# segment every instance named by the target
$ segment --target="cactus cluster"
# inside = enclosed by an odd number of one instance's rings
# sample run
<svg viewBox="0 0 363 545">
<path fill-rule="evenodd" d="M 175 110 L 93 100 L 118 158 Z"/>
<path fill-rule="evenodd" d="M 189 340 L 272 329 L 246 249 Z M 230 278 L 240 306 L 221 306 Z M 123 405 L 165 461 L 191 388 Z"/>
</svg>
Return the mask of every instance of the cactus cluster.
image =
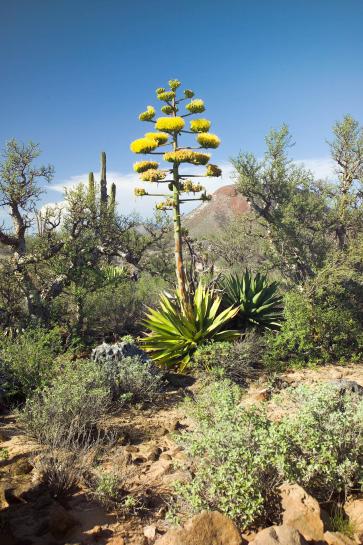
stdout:
<svg viewBox="0 0 363 545">
<path fill-rule="evenodd" d="M 88 187 L 88 196 L 92 210 L 96 211 L 99 203 L 99 210 L 101 219 L 107 216 L 114 216 L 115 212 L 116 198 L 116 187 L 115 182 L 111 184 L 110 194 L 108 194 L 107 174 L 106 167 L 106 153 L 101 151 L 101 170 L 99 188 L 99 198 L 97 195 L 97 188 L 93 172 L 89 172 Z"/>
</svg>

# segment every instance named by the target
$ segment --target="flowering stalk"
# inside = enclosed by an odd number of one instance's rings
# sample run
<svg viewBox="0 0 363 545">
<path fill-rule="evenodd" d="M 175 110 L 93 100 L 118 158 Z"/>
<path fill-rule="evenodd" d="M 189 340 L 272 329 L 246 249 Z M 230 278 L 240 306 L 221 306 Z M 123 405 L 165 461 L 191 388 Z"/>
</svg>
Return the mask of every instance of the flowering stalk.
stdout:
<svg viewBox="0 0 363 545">
<path fill-rule="evenodd" d="M 200 183 L 194 184 L 187 178 L 194 177 L 217 177 L 222 175 L 221 170 L 215 165 L 208 164 L 210 159 L 210 154 L 198 151 L 218 147 L 221 142 L 217 136 L 209 133 L 211 122 L 206 119 L 194 119 L 189 122 L 190 130 L 185 129 L 186 117 L 201 113 L 205 110 L 204 101 L 200 99 L 193 99 L 194 95 L 193 91 L 185 89 L 183 98 L 177 98 L 176 91 L 181 84 L 178 80 L 170 80 L 169 85 L 170 89 L 160 88 L 156 90 L 157 98 L 166 104 L 161 108 L 164 116 L 154 120 L 156 112 L 154 107 L 148 106 L 146 110 L 139 115 L 139 120 L 154 123 L 155 132 L 147 132 L 144 136 L 132 142 L 129 148 L 135 153 L 155 155 L 162 155 L 164 160 L 170 165 L 162 170 L 157 161 L 143 161 L 135 163 L 134 170 L 139 173 L 140 179 L 145 182 L 158 183 L 167 183 L 170 191 L 168 194 L 150 193 L 140 188 L 136 188 L 135 195 L 140 196 L 152 195 L 166 197 L 165 201 L 157 204 L 156 208 L 160 210 L 173 210 L 176 277 L 183 311 L 186 316 L 190 308 L 192 295 L 188 291 L 183 255 L 181 216 L 180 204 L 189 201 L 207 201 L 211 198 Z M 206 170 L 204 174 L 186 174 L 181 171 L 183 164 L 200 166 L 206 164 Z M 180 146 L 179 139 L 182 133 L 194 135 L 198 147 Z M 180 103 L 185 100 L 189 100 L 185 107 L 187 113 L 180 115 L 179 111 Z M 182 198 L 181 193 L 199 193 L 200 197 L 190 198 Z M 155 151 L 168 145 L 172 148 L 165 152 Z"/>
</svg>

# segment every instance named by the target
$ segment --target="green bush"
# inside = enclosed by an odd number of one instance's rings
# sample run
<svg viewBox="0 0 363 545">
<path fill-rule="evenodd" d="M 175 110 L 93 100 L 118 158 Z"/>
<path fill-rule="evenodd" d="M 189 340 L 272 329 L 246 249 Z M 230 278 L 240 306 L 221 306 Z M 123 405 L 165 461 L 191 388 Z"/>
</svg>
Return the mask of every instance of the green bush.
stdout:
<svg viewBox="0 0 363 545">
<path fill-rule="evenodd" d="M 66 361 L 59 373 L 48 386 L 35 392 L 26 402 L 22 414 L 22 421 L 27 432 L 41 443 L 51 446 L 57 446 L 63 443 L 67 445 L 72 442 L 86 443 L 89 439 L 89 435 L 95 433 L 99 420 L 107 411 L 110 407 L 111 401 L 111 393 L 105 375 L 96 363 L 88 360 Z"/>
<path fill-rule="evenodd" d="M 116 285 L 110 285 L 103 288 L 87 294 L 84 307 L 86 334 L 94 343 L 95 339 L 113 338 L 128 334 L 138 335 L 141 331 L 140 324 L 144 315 L 145 305 L 149 306 L 154 304 L 158 301 L 160 292 L 165 288 L 165 282 L 161 279 L 144 274 L 136 281 L 127 279 Z"/>
<path fill-rule="evenodd" d="M 340 253 L 331 257 L 325 268 L 320 271 L 315 278 L 306 283 L 301 291 L 293 290 L 286 295 L 284 308 L 285 320 L 279 334 L 270 334 L 268 350 L 266 356 L 266 363 L 270 366 L 275 366 L 281 364 L 294 364 L 299 365 L 359 361 L 363 358 L 363 241 L 358 240 L 346 253 Z"/>
<path fill-rule="evenodd" d="M 194 477 L 192 482 L 178 485 L 179 506 L 195 513 L 203 509 L 216 509 L 230 516 L 244 529 L 252 525 L 271 523 L 279 514 L 279 497 L 278 488 L 284 480 L 299 484 L 322 501 L 331 501 L 334 496 L 345 497 L 362 479 L 361 461 L 363 454 L 363 401 L 355 394 L 341 394 L 338 388 L 330 384 L 285 391 L 285 412 L 279 421 L 270 420 L 267 415 L 267 408 L 260 405 L 245 409 L 240 403 L 240 389 L 226 380 L 212 384 L 202 391 L 195 402 L 188 400 L 187 409 L 194 422 L 193 431 L 180 433 L 178 439 L 192 459 Z M 278 402 L 279 398 L 271 402 Z"/>
<path fill-rule="evenodd" d="M 158 369 L 151 363 L 143 360 L 140 356 L 128 356 L 117 361 L 113 360 L 102 360 L 98 362 L 100 368 L 112 393 L 113 399 L 118 401 L 118 405 L 132 401 L 141 402 L 152 402 L 159 396 L 162 389 L 162 376 Z"/>
<path fill-rule="evenodd" d="M 193 359 L 196 367 L 204 370 L 216 372 L 225 377 L 240 385 L 245 385 L 248 381 L 255 377 L 258 371 L 262 367 L 261 363 L 266 344 L 263 336 L 250 329 L 237 343 L 222 342 L 218 343 L 211 343 L 198 348 L 194 354 Z"/>
<path fill-rule="evenodd" d="M 38 327 L 37 329 L 28 329 L 14 338 L 2 338 L 0 344 L 0 368 L 1 386 L 5 393 L 7 400 L 22 401 L 30 395 L 38 388 L 47 385 L 54 375 L 56 366 L 55 361 L 56 357 L 63 352 L 62 333 L 58 327 L 48 331 Z"/>
</svg>

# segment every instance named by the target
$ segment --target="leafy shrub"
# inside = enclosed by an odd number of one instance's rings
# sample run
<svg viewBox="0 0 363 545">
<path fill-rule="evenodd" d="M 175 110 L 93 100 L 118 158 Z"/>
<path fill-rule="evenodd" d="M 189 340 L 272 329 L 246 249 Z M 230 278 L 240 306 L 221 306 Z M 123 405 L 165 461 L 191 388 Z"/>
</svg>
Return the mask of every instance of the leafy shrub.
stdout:
<svg viewBox="0 0 363 545">
<path fill-rule="evenodd" d="M 363 357 L 363 238 L 353 242 L 347 252 L 339 253 L 330 257 L 325 267 L 312 279 L 303 286 L 303 291 L 293 290 L 286 295 L 284 308 L 285 318 L 281 331 L 278 335 L 271 335 L 266 360 L 267 364 L 271 366 L 290 363 L 299 365 L 353 361 L 360 361 Z"/>
<path fill-rule="evenodd" d="M 177 485 L 181 505 L 194 513 L 203 509 L 217 509 L 232 517 L 243 529 L 255 524 L 271 523 L 278 516 L 279 502 L 278 486 L 285 480 L 298 483 L 322 501 L 330 501 L 334 495 L 345 495 L 362 480 L 361 460 L 363 453 L 363 401 L 355 394 L 342 394 L 333 384 L 285 391 L 286 412 L 278 422 L 268 419 L 266 408 L 261 405 L 246 409 L 240 405 L 240 389 L 226 380 L 212 384 L 203 390 L 195 402 L 188 400 L 187 408 L 195 423 L 194 431 L 181 433 L 178 440 L 186 449 L 194 463 L 194 478 L 191 483 Z"/>
<path fill-rule="evenodd" d="M 63 440 L 67 443 L 71 441 L 85 443 L 94 432 L 100 419 L 109 409 L 111 401 L 111 393 L 104 374 L 96 363 L 88 360 L 79 360 L 75 362 L 66 362 L 60 372 L 47 387 L 34 393 L 26 402 L 22 415 L 22 421 L 28 433 L 34 437 L 41 443 L 52 446 L 61 444 Z"/>
<path fill-rule="evenodd" d="M 225 330 L 226 324 L 237 314 L 237 309 L 230 307 L 218 313 L 222 298 L 215 296 L 213 292 L 200 284 L 196 290 L 187 316 L 183 310 L 178 293 L 174 299 L 167 294 L 163 294 L 160 299 L 160 310 L 149 308 L 143 323 L 151 332 L 141 341 L 145 349 L 156 363 L 170 367 L 178 366 L 181 371 L 187 367 L 195 350 L 200 346 L 211 340 L 218 341 L 228 341 L 239 336 L 238 332 L 231 330 Z"/>
<path fill-rule="evenodd" d="M 149 402 L 153 401 L 159 396 L 162 389 L 162 376 L 152 363 L 148 361 L 146 362 L 139 356 L 129 356 L 116 361 L 108 361 L 98 362 L 104 376 L 114 399 L 119 401 L 119 403 L 126 403 L 130 401 L 145 402 Z"/>
<path fill-rule="evenodd" d="M 225 305 L 239 305 L 239 310 L 236 320 L 238 327 L 242 329 L 249 327 L 257 326 L 268 329 L 280 329 L 282 318 L 282 297 L 277 294 L 278 286 L 277 282 L 269 283 L 266 276 L 259 273 L 254 275 L 247 269 L 243 275 L 232 274 L 223 278 L 219 285 L 223 291 L 223 300 Z"/>
<path fill-rule="evenodd" d="M 264 337 L 251 330 L 246 333 L 238 342 L 234 343 L 223 342 L 217 343 L 211 343 L 198 348 L 193 357 L 196 367 L 211 371 L 215 370 L 216 372 L 238 384 L 245 385 L 247 381 L 255 377 L 258 369 L 261 369 L 261 362 L 265 347 L 265 342 Z"/>
<path fill-rule="evenodd" d="M 86 326 L 86 335 L 91 339 L 113 339 L 117 336 L 128 334 L 140 334 L 140 324 L 144 315 L 144 305 L 152 305 L 156 303 L 159 297 L 160 292 L 165 286 L 165 282 L 159 278 L 144 274 L 140 279 L 136 281 L 128 279 L 120 282 L 116 285 L 112 284 L 87 294 L 84 306 L 84 311 Z"/>
<path fill-rule="evenodd" d="M 54 375 L 56 367 L 54 363 L 56 358 L 63 350 L 61 329 L 57 328 L 48 331 L 44 329 L 39 328 L 37 329 L 28 329 L 14 338 L 2 338 L 0 346 L 0 374 L 2 383 L 1 386 L 5 393 L 5 397 L 9 400 L 20 400 L 22 401 L 38 388 L 48 384 Z"/>
<path fill-rule="evenodd" d="M 109 507 L 113 506 L 119 502 L 121 498 L 121 484 L 120 477 L 116 473 L 110 472 L 101 472 L 98 476 L 94 491 L 94 494 L 97 500 L 101 502 L 105 507 Z"/>
</svg>

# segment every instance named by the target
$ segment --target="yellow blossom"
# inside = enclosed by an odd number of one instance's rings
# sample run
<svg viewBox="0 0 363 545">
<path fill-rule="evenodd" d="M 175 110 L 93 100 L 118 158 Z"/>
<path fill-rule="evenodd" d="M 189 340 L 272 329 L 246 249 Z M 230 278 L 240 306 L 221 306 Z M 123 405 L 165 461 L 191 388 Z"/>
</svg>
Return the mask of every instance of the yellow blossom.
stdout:
<svg viewBox="0 0 363 545">
<path fill-rule="evenodd" d="M 200 145 L 204 148 L 217 148 L 220 144 L 220 140 L 216 135 L 209 133 L 199 133 L 197 136 L 197 140 Z"/>
<path fill-rule="evenodd" d="M 156 121 L 156 126 L 155 124 L 156 129 L 163 131 L 172 132 L 179 132 L 184 127 L 185 123 L 184 119 L 181 117 L 176 116 L 178 117 L 159 117 Z"/>
<path fill-rule="evenodd" d="M 185 91 L 184 89 L 184 94 L 186 98 L 192 98 L 194 96 L 194 92 L 192 90 L 188 89 L 186 89 Z"/>
<path fill-rule="evenodd" d="M 142 161 L 134 163 L 133 167 L 136 172 L 140 173 L 150 169 L 157 169 L 159 165 L 159 163 L 154 161 Z"/>
<path fill-rule="evenodd" d="M 220 177 L 222 174 L 222 170 L 216 165 L 212 164 L 208 164 L 206 170 L 206 174 L 204 175 L 211 177 Z"/>
<path fill-rule="evenodd" d="M 195 99 L 193 100 L 185 106 L 187 110 L 191 113 L 200 113 L 204 111 L 205 109 L 204 101 L 201 99 Z"/>
<path fill-rule="evenodd" d="M 174 152 L 166 152 L 163 157 L 165 161 L 169 162 L 184 163 L 190 163 L 196 165 L 203 165 L 207 164 L 210 158 L 209 154 L 200 153 L 185 149 L 186 150 L 178 150 Z"/>
<path fill-rule="evenodd" d="M 141 173 L 140 174 L 140 179 L 144 181 L 157 182 L 163 180 L 166 176 L 166 172 L 164 171 L 159 170 L 155 169 L 150 169 Z"/>
<path fill-rule="evenodd" d="M 169 82 L 168 82 L 171 89 L 174 91 L 181 85 L 181 82 L 179 80 L 175 79 L 173 80 L 169 80 Z"/>
<path fill-rule="evenodd" d="M 145 136 L 147 138 L 152 138 L 156 140 L 158 144 L 158 145 L 165 144 L 169 138 L 170 135 L 166 133 L 160 132 L 148 132 L 150 133 L 146 133 Z"/>
<path fill-rule="evenodd" d="M 175 98 L 175 92 L 173 91 L 165 91 L 158 94 L 157 93 L 157 98 L 160 100 L 164 101 L 169 102 Z"/>
<path fill-rule="evenodd" d="M 166 200 L 156 204 L 155 206 L 157 210 L 166 210 L 174 207 L 174 202 L 172 198 L 167 198 Z"/>
<path fill-rule="evenodd" d="M 137 196 L 144 196 L 149 194 L 144 190 L 146 189 L 140 188 L 135 188 L 134 191 L 134 195 Z"/>
<path fill-rule="evenodd" d="M 139 120 L 144 121 L 148 121 L 152 120 L 155 115 L 155 109 L 151 106 L 147 106 L 147 110 L 144 112 L 140 113 L 139 118 Z"/>
<path fill-rule="evenodd" d="M 190 121 L 190 125 L 191 131 L 198 133 L 200 132 L 203 133 L 208 132 L 212 123 L 209 120 L 200 118 L 201 119 L 195 119 Z"/>
<path fill-rule="evenodd" d="M 166 114 L 168 115 L 172 113 L 173 113 L 173 107 L 169 105 L 165 105 L 161 107 L 161 111 Z"/>
<path fill-rule="evenodd" d="M 197 193 L 205 189 L 204 188 L 200 183 L 194 183 L 190 180 L 186 180 L 182 182 L 181 190 L 182 192 L 191 193 Z"/>
<path fill-rule="evenodd" d="M 148 153 L 152 151 L 156 148 L 157 148 L 158 144 L 156 140 L 152 138 L 141 138 L 134 141 L 130 144 L 130 148 L 132 152 L 137 153 Z"/>
</svg>

